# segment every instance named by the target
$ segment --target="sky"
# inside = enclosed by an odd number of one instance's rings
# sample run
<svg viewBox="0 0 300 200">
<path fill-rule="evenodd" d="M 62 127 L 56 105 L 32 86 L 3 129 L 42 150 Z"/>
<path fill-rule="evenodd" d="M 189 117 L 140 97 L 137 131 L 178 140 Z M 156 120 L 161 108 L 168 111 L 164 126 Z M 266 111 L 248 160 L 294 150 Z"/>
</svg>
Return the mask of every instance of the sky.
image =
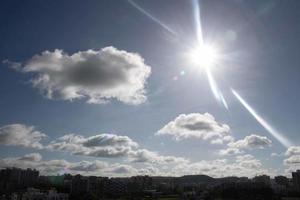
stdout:
<svg viewBox="0 0 300 200">
<path fill-rule="evenodd" d="M 112 1 L 108 0 L 68 1 L 35 0 L 27 1 L 3 0 L 0 4 L 0 93 L 0 167 L 36 168 L 43 174 L 62 174 L 66 173 L 103 176 L 167 175 L 178 176 L 189 174 L 205 174 L 213 177 L 236 176 L 253 176 L 263 174 L 274 176 L 279 174 L 288 175 L 299 167 L 300 159 L 299 115 L 300 107 L 298 87 L 300 83 L 299 52 L 300 42 L 297 38 L 300 34 L 300 2 L 296 1 L 192 0 L 147 0 L 128 0 Z M 214 47 L 216 58 L 210 67 L 200 66 L 209 56 L 206 51 L 196 57 L 196 64 L 191 58 L 191 51 L 203 46 Z"/>
</svg>

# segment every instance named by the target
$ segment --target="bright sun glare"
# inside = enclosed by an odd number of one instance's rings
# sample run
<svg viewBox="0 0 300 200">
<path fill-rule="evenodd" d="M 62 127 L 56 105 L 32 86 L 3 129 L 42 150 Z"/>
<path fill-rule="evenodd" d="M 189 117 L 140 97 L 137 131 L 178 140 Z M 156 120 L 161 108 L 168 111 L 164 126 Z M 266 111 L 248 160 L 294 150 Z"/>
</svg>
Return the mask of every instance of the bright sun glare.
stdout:
<svg viewBox="0 0 300 200">
<path fill-rule="evenodd" d="M 209 68 L 213 66 L 216 63 L 217 59 L 217 53 L 215 48 L 211 46 L 207 45 L 203 45 L 193 49 L 190 53 L 189 56 L 192 62 L 199 67 Z"/>
</svg>

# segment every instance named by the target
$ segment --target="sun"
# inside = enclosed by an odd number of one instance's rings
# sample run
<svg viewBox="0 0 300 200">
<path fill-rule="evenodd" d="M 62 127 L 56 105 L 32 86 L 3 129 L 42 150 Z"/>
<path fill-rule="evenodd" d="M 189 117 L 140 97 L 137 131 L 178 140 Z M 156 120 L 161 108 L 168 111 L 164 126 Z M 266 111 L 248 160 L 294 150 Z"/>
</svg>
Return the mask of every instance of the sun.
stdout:
<svg viewBox="0 0 300 200">
<path fill-rule="evenodd" d="M 217 51 L 216 50 L 213 46 L 207 45 L 201 45 L 191 50 L 189 54 L 189 58 L 193 64 L 194 64 L 198 67 L 205 68 L 210 68 L 216 64 L 218 57 Z"/>
</svg>

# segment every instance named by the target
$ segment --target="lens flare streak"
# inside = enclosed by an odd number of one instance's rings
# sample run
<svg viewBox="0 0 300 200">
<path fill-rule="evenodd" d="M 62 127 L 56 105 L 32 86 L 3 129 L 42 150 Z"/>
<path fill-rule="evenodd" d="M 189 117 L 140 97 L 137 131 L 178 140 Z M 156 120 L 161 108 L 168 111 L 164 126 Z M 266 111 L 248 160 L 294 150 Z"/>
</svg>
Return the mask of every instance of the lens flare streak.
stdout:
<svg viewBox="0 0 300 200">
<path fill-rule="evenodd" d="M 292 143 L 280 133 L 267 122 L 246 102 L 235 90 L 231 89 L 231 90 L 234 95 L 238 100 L 248 111 L 268 132 L 274 137 L 284 146 L 288 148 L 288 147 L 292 146 Z"/>
<path fill-rule="evenodd" d="M 200 9 L 200 5 L 198 0 L 193 0 L 194 14 L 196 26 L 196 31 L 198 42 L 201 45 L 203 45 L 203 38 L 201 22 Z"/>
<path fill-rule="evenodd" d="M 220 104 L 221 103 L 228 111 L 228 105 L 226 101 L 223 96 L 222 92 L 219 89 L 216 82 L 209 69 L 206 69 L 206 72 L 208 79 L 210 87 L 214 96 Z"/>
<path fill-rule="evenodd" d="M 204 42 L 202 30 L 201 18 L 200 11 L 200 7 L 199 0 L 193 0 L 194 13 L 196 29 L 197 38 L 198 44 L 200 47 L 201 49 L 204 45 Z M 222 104 L 228 111 L 228 105 L 222 93 L 218 87 L 218 86 L 211 72 L 207 67 L 206 70 L 205 69 L 207 75 L 210 87 L 214 96 L 218 103 Z"/>
<path fill-rule="evenodd" d="M 148 12 L 135 2 L 132 0 L 128 0 L 129 3 L 135 8 L 145 15 L 152 20 L 158 24 L 163 28 L 169 32 L 174 35 L 177 35 L 177 33 L 172 29 L 168 26 L 152 15 Z"/>
</svg>

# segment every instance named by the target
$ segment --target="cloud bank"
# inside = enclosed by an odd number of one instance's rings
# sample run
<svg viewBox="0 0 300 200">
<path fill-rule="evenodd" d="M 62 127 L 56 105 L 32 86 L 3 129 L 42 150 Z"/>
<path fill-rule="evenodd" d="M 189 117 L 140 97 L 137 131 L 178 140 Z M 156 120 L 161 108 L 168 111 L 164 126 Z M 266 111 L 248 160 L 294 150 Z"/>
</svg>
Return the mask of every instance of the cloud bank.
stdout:
<svg viewBox="0 0 300 200">
<path fill-rule="evenodd" d="M 127 136 L 116 135 L 114 134 L 104 133 L 86 137 L 82 135 L 74 134 L 67 134 L 47 144 L 43 144 L 41 141 L 46 135 L 38 131 L 32 126 L 27 126 L 23 124 L 11 124 L 0 127 L 0 144 L 8 146 L 19 146 L 37 149 L 42 149 L 50 151 L 57 151 L 66 152 L 75 155 L 80 155 L 101 158 L 122 158 L 134 163 L 141 163 L 145 162 L 152 163 L 166 163 L 187 162 L 188 160 L 181 157 L 171 156 L 163 156 L 156 152 L 141 148 L 140 148 L 139 144 Z"/>
<path fill-rule="evenodd" d="M 271 174 L 274 172 L 270 169 L 266 169 L 262 166 L 261 162 L 249 154 L 236 156 L 229 160 L 225 159 L 221 159 L 192 161 L 182 157 L 161 155 L 157 152 L 141 148 L 139 144 L 127 136 L 104 133 L 91 136 L 86 136 L 75 134 L 67 134 L 48 143 L 42 143 L 42 140 L 46 135 L 38 131 L 33 127 L 20 124 L 13 124 L 0 127 L 0 144 L 12 146 L 21 146 L 40 150 L 65 152 L 74 155 L 80 155 L 92 157 L 96 159 L 91 161 L 83 160 L 79 162 L 70 162 L 66 160 L 44 160 L 39 153 L 34 153 L 28 154 L 18 157 L 13 157 L 0 159 L 0 168 L 9 167 L 32 168 L 40 170 L 42 174 L 48 174 L 67 173 L 88 175 L 113 176 L 151 175 L 174 176 L 179 176 L 189 174 L 206 174 L 214 177 L 235 176 L 252 176 L 265 173 Z M 96 160 L 104 158 L 121 158 L 115 163 L 111 163 L 111 160 L 104 161 Z M 289 164 L 296 161 L 287 160 L 286 163 Z M 217 134 L 218 138 L 224 138 Z"/>
<path fill-rule="evenodd" d="M 31 154 L 27 154 L 23 156 L 19 157 L 5 158 L 0 160 L 0 168 L 13 167 L 23 168 L 24 169 L 31 168 L 39 170 L 41 174 L 46 175 L 54 175 L 67 173 L 88 175 L 107 176 L 131 176 L 140 173 L 136 169 L 129 165 L 121 164 L 119 163 L 111 164 L 107 162 L 97 160 L 91 161 L 71 162 L 64 160 L 43 160 L 41 155 L 38 153 L 33 153 Z"/>
<path fill-rule="evenodd" d="M 124 163 L 111 163 L 104 161 L 95 160 L 91 161 L 70 162 L 66 160 L 44 160 L 39 153 L 33 153 L 22 156 L 0 159 L 0 168 L 10 167 L 29 168 L 34 168 L 39 170 L 44 175 L 52 175 L 68 173 L 75 174 L 103 176 L 132 176 L 136 175 L 171 176 L 180 176 L 188 174 L 205 174 L 213 177 L 236 176 L 245 176 L 252 177 L 259 174 L 267 174 L 274 175 L 274 170 L 264 168 L 259 160 L 255 159 L 252 155 L 247 154 L 242 156 L 236 156 L 233 162 L 225 159 L 207 160 L 203 160 L 196 162 L 182 162 L 170 164 L 171 163 L 145 163 L 142 165 L 137 166 L 132 163 L 128 164 Z"/>
</svg>

